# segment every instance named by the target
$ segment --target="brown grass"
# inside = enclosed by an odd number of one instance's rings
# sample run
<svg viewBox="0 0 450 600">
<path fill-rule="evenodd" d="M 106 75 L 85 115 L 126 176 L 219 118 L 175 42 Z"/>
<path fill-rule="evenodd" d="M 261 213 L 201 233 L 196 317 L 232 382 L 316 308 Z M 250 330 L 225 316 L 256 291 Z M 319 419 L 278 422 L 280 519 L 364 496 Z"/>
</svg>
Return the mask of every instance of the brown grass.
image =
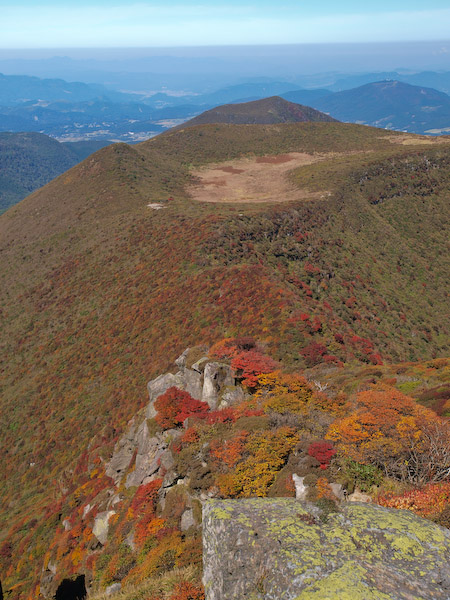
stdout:
<svg viewBox="0 0 450 600">
<path fill-rule="evenodd" d="M 396 135 L 388 138 L 390 142 L 394 144 L 409 145 L 433 145 L 445 143 L 449 142 L 448 136 L 436 137 L 426 136 L 422 136 L 414 134 L 406 134 L 402 135 Z"/>
<path fill-rule="evenodd" d="M 217 163 L 191 171 L 196 180 L 187 190 L 192 198 L 200 202 L 221 203 L 235 203 L 282 202 L 316 198 L 322 196 L 325 192 L 313 192 L 297 187 L 290 182 L 287 177 L 288 172 L 296 168 L 324 160 L 335 154 L 312 154 L 292 152 L 288 154 L 237 159 L 226 163 Z"/>
</svg>

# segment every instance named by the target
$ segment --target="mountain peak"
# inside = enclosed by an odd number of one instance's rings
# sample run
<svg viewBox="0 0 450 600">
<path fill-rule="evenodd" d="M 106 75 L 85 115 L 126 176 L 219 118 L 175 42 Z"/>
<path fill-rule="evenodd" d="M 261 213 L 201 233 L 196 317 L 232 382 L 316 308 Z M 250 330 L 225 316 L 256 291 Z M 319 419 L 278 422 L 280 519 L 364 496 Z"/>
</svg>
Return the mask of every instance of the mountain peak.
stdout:
<svg viewBox="0 0 450 600">
<path fill-rule="evenodd" d="M 273 96 L 264 99 L 241 103 L 233 104 L 227 104 L 213 108 L 188 121 L 177 127 L 179 129 L 204 124 L 220 123 L 233 124 L 269 124 L 303 122 L 335 122 L 336 120 L 329 116 L 315 109 L 288 101 L 278 96 Z"/>
</svg>

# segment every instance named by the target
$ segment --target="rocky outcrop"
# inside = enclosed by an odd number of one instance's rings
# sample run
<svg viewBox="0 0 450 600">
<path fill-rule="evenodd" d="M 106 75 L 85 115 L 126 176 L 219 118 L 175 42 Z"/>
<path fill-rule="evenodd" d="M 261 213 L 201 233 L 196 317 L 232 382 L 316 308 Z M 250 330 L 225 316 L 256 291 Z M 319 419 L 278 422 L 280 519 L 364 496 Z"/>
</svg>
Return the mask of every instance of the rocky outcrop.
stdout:
<svg viewBox="0 0 450 600">
<path fill-rule="evenodd" d="M 205 503 L 203 509 L 204 580 L 207 600 L 406 600 L 448 600 L 450 596 L 450 531 L 418 517 L 411 512 L 388 509 L 373 505 L 355 503 L 343 505 L 340 511 L 324 515 L 316 508 L 292 499 L 252 499 L 248 500 L 211 500 Z"/>
<path fill-rule="evenodd" d="M 190 349 L 188 349 L 174 362 L 180 370 L 175 374 L 167 373 L 156 378 L 148 383 L 149 403 L 146 410 L 146 418 L 153 418 L 157 415 L 153 404 L 157 398 L 171 387 L 176 387 L 189 393 L 194 398 L 208 403 L 211 409 L 221 408 L 222 394 L 227 395 L 223 408 L 244 397 L 243 389 L 235 387 L 236 382 L 229 364 L 213 361 L 204 356 L 189 367 L 188 362 Z"/>
<path fill-rule="evenodd" d="M 178 370 L 175 374 L 167 373 L 159 376 L 148 383 L 149 402 L 143 415 L 134 417 L 130 423 L 128 428 L 116 445 L 113 456 L 106 467 L 106 474 L 114 480 L 116 486 L 120 485 L 125 476 L 125 487 L 139 486 L 148 482 L 157 477 L 162 465 L 165 479 L 164 487 L 169 487 L 177 480 L 177 474 L 171 471 L 174 462 L 168 449 L 170 441 L 181 434 L 179 430 L 170 430 L 156 433 L 150 432 L 148 422 L 156 416 L 154 404 L 158 397 L 173 386 L 188 392 L 195 399 L 207 402 L 212 410 L 225 408 L 243 400 L 246 396 L 243 388 L 237 385 L 231 367 L 226 363 L 214 361 L 204 356 L 190 365 L 189 361 L 191 350 L 187 349 L 175 362 Z"/>
</svg>

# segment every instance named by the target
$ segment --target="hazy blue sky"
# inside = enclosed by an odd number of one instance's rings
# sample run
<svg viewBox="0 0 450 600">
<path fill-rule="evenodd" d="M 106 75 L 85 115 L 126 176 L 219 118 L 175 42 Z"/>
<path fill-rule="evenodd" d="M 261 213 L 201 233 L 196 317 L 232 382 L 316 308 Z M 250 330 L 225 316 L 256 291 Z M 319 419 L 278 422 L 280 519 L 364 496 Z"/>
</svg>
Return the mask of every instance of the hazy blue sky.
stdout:
<svg viewBox="0 0 450 600">
<path fill-rule="evenodd" d="M 360 0 L 320 0 L 316 2 L 309 0 L 241 0 L 158 1 L 125 2 L 121 0 L 43 0 L 0 0 L 0 48 L 107 47 L 174 46 L 240 44 L 280 44 L 346 42 L 372 42 L 419 40 L 444 40 L 450 37 L 450 9 L 448 0 L 380 0 L 376 2 Z"/>
</svg>

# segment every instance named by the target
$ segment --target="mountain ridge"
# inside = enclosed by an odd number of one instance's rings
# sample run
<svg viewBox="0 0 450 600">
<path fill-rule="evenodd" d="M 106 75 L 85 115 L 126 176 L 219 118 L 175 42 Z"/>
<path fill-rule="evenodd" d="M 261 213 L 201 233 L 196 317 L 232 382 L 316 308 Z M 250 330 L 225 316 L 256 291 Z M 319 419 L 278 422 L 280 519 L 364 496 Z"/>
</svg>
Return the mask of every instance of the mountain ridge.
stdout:
<svg viewBox="0 0 450 600">
<path fill-rule="evenodd" d="M 344 121 L 361 122 L 373 126 L 419 133 L 428 133 L 433 129 L 446 128 L 450 127 L 450 97 L 446 94 L 433 89 L 395 81 L 388 80 L 374 83 L 369 83 L 354 89 L 337 92 L 332 95 L 317 99 L 314 103 L 318 108 L 329 112 Z"/>
<path fill-rule="evenodd" d="M 267 124 L 301 122 L 334 122 L 337 120 L 312 108 L 291 102 L 278 96 L 272 96 L 272 97 L 241 103 L 226 104 L 206 111 L 200 115 L 189 120 L 174 128 L 175 130 L 198 125 L 214 123 L 222 123 L 238 125 L 247 124 Z"/>
<path fill-rule="evenodd" d="M 446 309 L 449 300 L 443 282 L 447 281 L 446 195 L 449 173 L 447 143 L 355 125 L 309 122 L 278 125 L 202 125 L 169 132 L 136 146 L 117 144 L 101 150 L 0 216 L 0 287 L 2 415 L 9 416 L 1 437 L 3 486 L 1 490 L 2 526 L 12 546 L 5 549 L 9 588 L 24 581 L 24 596 L 37 585 L 51 540 L 71 563 L 71 578 L 79 564 L 61 520 L 86 507 L 75 499 L 102 492 L 106 484 L 101 470 L 91 477 L 88 448 L 93 449 L 99 469 L 132 418 L 145 404 L 145 381 L 169 369 L 173 358 L 187 346 L 211 345 L 224 338 L 256 338 L 267 353 L 290 373 L 312 368 L 318 383 L 332 369 L 339 381 L 343 362 L 364 381 L 398 377 L 381 363 L 428 359 L 433 374 L 448 351 Z M 321 161 L 294 169 L 288 178 L 297 188 L 328 193 L 325 197 L 283 203 L 216 205 L 195 201 L 186 190 L 193 182 L 192 169 L 218 164 L 229 170 L 230 159 L 263 158 L 269 172 L 279 157 L 291 152 L 324 155 Z M 337 390 L 348 397 L 353 380 Z M 26 551 L 32 562 L 19 561 Z"/>
</svg>

